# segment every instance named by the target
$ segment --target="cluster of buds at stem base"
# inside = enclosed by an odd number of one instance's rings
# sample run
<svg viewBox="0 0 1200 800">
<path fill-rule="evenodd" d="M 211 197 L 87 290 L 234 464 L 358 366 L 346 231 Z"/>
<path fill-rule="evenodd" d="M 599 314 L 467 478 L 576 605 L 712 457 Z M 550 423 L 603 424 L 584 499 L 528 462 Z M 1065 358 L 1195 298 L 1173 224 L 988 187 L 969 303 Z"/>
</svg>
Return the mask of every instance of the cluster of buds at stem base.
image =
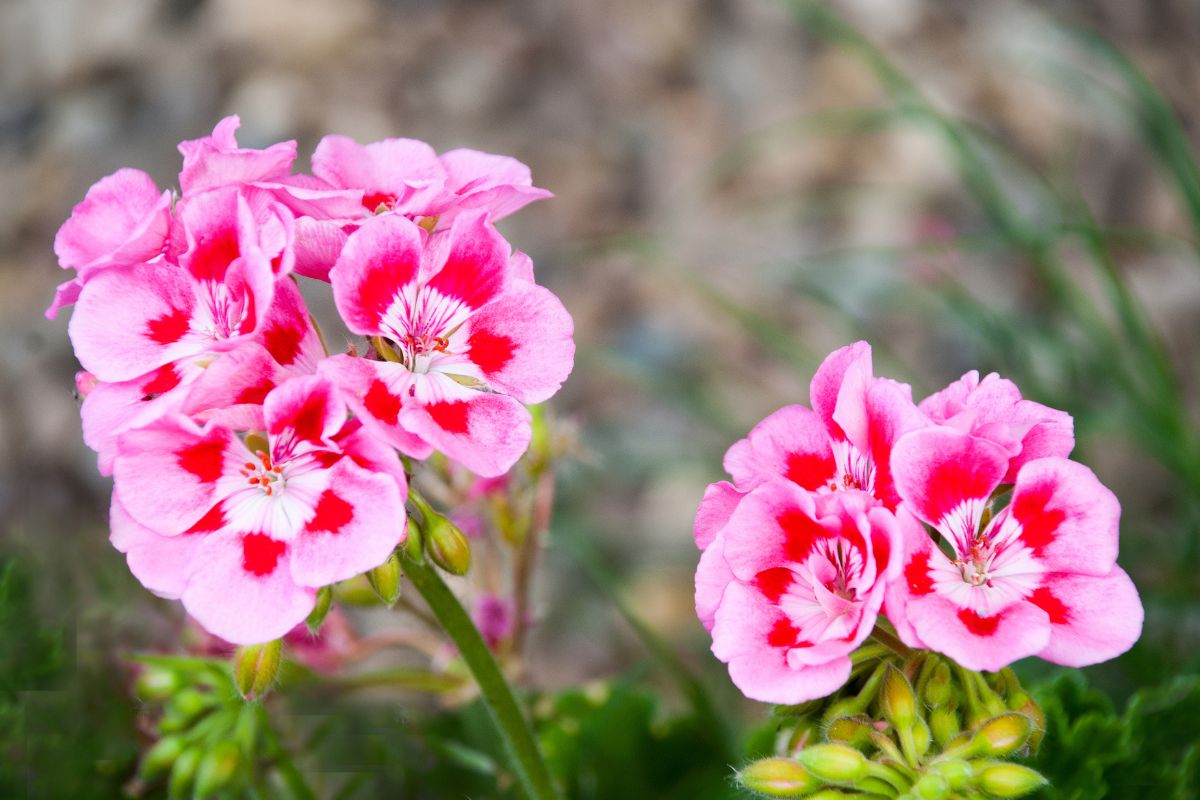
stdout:
<svg viewBox="0 0 1200 800">
<path fill-rule="evenodd" d="M 1007 761 L 1037 751 L 1044 723 L 1040 710 L 1009 669 L 990 675 L 968 671 L 937 654 L 922 651 L 902 656 L 888 650 L 864 648 L 864 657 L 856 659 L 851 678 L 836 695 L 796 707 L 776 708 L 780 720 L 779 753 L 749 764 L 736 775 L 740 786 L 763 797 L 821 799 L 847 796 L 909 800 L 951 800 L 955 798 L 1020 798 L 1046 785 L 1045 778 L 1027 766 Z"/>
</svg>

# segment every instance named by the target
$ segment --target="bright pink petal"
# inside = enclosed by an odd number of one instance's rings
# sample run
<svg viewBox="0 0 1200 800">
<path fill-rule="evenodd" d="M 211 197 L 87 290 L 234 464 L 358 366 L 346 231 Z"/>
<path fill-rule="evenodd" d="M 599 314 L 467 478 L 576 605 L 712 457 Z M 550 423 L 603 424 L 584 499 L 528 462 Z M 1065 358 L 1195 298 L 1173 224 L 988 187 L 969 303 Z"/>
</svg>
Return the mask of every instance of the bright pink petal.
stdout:
<svg viewBox="0 0 1200 800">
<path fill-rule="evenodd" d="M 725 539 L 725 559 L 738 578 L 749 583 L 762 571 L 790 564 L 804 562 L 818 542 L 831 537 L 834 533 L 823 525 L 813 495 L 787 481 L 777 480 L 760 486 L 745 496 L 737 506 L 723 530 Z"/>
<path fill-rule="evenodd" d="M 448 231 L 436 234 L 429 243 L 422 266 L 422 277 L 427 286 L 445 297 L 460 301 L 470 308 L 478 309 L 499 295 L 508 284 L 508 267 L 511 251 L 509 245 L 489 222 L 485 214 L 473 213 L 457 217 Z"/>
<path fill-rule="evenodd" d="M 216 426 L 200 427 L 185 417 L 171 414 L 139 429 L 128 431 L 120 437 L 114 466 L 115 490 L 123 505 L 135 519 L 154 530 L 169 535 L 183 533 L 208 513 L 220 499 L 218 483 L 231 463 L 244 461 L 245 448 L 230 431 Z"/>
<path fill-rule="evenodd" d="M 370 221 L 351 236 L 329 275 L 339 313 L 352 332 L 364 335 L 380 335 L 385 315 L 417 278 L 422 253 L 422 233 L 414 223 L 401 216 L 383 216 Z"/>
<path fill-rule="evenodd" d="M 196 299 L 191 279 L 179 268 L 165 264 L 147 264 L 119 270 L 107 270 L 92 277 L 81 293 L 68 329 L 75 352 L 83 367 L 104 381 L 113 382 L 135 379 L 177 359 L 200 351 L 202 347 L 188 337 Z"/>
<path fill-rule="evenodd" d="M 222 426 L 237 430 L 263 430 L 265 426 L 262 405 L 268 394 L 288 376 L 263 347 L 253 342 L 245 342 L 235 350 L 217 355 L 188 387 L 180 411 L 198 420 L 215 421 Z"/>
<path fill-rule="evenodd" d="M 884 608 L 884 613 L 906 645 L 920 649 L 928 649 L 917 634 L 907 614 L 906 607 L 910 598 L 924 596 L 933 592 L 933 577 L 928 569 L 934 548 L 933 541 L 922 524 L 903 506 L 895 512 L 897 526 L 901 535 L 903 562 L 898 575 L 888 580 Z"/>
<path fill-rule="evenodd" d="M 1110 574 L 1103 576 L 1050 574 L 1045 577 L 1043 586 L 1034 591 L 1029 600 L 1048 614 L 1051 624 L 1050 643 L 1037 655 L 1051 662 L 1072 667 L 1082 667 L 1111 659 L 1127 651 L 1140 637 L 1144 614 L 1136 587 L 1120 567 L 1114 567 Z"/>
<path fill-rule="evenodd" d="M 556 393 L 572 369 L 575 350 L 572 319 L 557 297 L 547 289 L 531 283 L 513 282 L 508 290 L 469 318 L 466 324 L 467 336 L 466 357 L 478 367 L 489 384 L 525 403 L 541 403 Z"/>
<path fill-rule="evenodd" d="M 97 383 L 85 398 L 81 410 L 83 437 L 86 444 L 98 454 L 98 466 L 101 475 L 111 475 L 117 451 L 118 437 L 127 430 L 145 425 L 172 411 L 180 410 L 186 399 L 188 390 L 181 375 L 174 364 L 167 364 L 154 372 L 130 381 L 114 383 Z"/>
<path fill-rule="evenodd" d="M 734 444 L 725 455 L 724 466 L 739 490 L 748 491 L 767 481 L 783 477 L 804 488 L 814 490 L 826 486 L 833 477 L 836 469 L 827 431 L 815 413 L 799 405 L 791 405 L 774 412 L 753 428 L 745 439 Z"/>
<path fill-rule="evenodd" d="M 362 204 L 367 212 L 373 213 L 380 209 L 406 214 L 423 215 L 433 211 L 436 202 L 445 190 L 446 173 L 434 150 L 426 143 L 409 139 L 389 139 L 365 145 L 344 136 L 330 135 L 320 141 L 312 157 L 313 174 L 336 188 L 363 190 Z"/>
<path fill-rule="evenodd" d="M 1009 510 L 1021 526 L 1020 540 L 1049 571 L 1107 575 L 1114 565 L 1118 550 L 1120 504 L 1114 494 L 1100 483 L 1092 471 L 1082 464 L 1059 458 L 1045 458 L 1026 463 L 1018 474 Z"/>
<path fill-rule="evenodd" d="M 58 312 L 63 308 L 74 304 L 77 300 L 82 289 L 82 282 L 77 278 L 59 284 L 56 288 L 54 299 L 49 307 L 44 311 L 45 319 L 52 320 L 56 319 Z"/>
<path fill-rule="evenodd" d="M 337 385 L 344 399 L 358 419 L 381 439 L 410 457 L 424 459 L 433 453 L 433 447 L 419 436 L 400 425 L 400 415 L 411 387 L 411 373 L 400 365 L 352 357 L 345 355 L 339 355 L 322 360 L 319 366 L 320 374 L 325 375 Z"/>
<path fill-rule="evenodd" d="M 54 248 L 61 267 L 78 269 L 80 278 L 85 280 L 96 270 L 115 265 L 127 266 L 151 260 L 164 250 L 170 219 L 171 195 L 169 191 L 160 192 L 148 174 L 134 169 L 122 169 L 94 184 L 60 229 L 55 239 Z"/>
<path fill-rule="evenodd" d="M 301 276 L 328 282 L 329 273 L 345 246 L 348 236 L 339 222 L 313 219 L 309 217 L 301 217 L 296 220 L 295 257 L 294 271 Z"/>
<path fill-rule="evenodd" d="M 929 648 L 945 654 L 970 670 L 997 671 L 1019 659 L 1037 654 L 1044 650 L 1050 640 L 1050 623 L 1046 612 L 1030 603 L 1018 601 L 992 616 L 980 616 L 968 609 L 962 608 L 936 594 L 910 597 L 906 607 L 906 615 L 920 640 Z"/>
<path fill-rule="evenodd" d="M 863 445 L 873 464 L 875 473 L 873 494 L 892 510 L 901 502 L 891 473 L 891 456 L 893 447 L 903 434 L 927 425 L 927 421 L 911 400 L 911 387 L 886 379 L 873 379 L 864 396 L 864 405 L 866 424 L 866 440 Z"/>
<path fill-rule="evenodd" d="M 189 563 L 195 558 L 198 547 L 204 539 L 203 535 L 186 535 L 167 536 L 157 533 L 134 520 L 114 494 L 110 515 L 110 540 L 115 548 L 126 555 L 130 571 L 147 589 L 160 596 L 171 599 L 178 599 L 186 586 L 186 575 Z"/>
<path fill-rule="evenodd" d="M 728 663 L 732 681 L 747 697 L 764 702 L 794 704 L 829 695 L 845 683 L 850 674 L 851 662 L 845 655 L 825 663 L 794 669 L 788 665 L 787 620 L 778 609 L 766 602 L 760 593 L 734 582 L 727 589 L 715 617 L 713 628 L 713 652 L 719 659 Z"/>
<path fill-rule="evenodd" d="M 527 409 L 513 398 L 498 394 L 471 392 L 470 396 L 428 403 L 415 404 L 401 411 L 400 423 L 403 427 L 476 474 L 486 478 L 506 473 L 526 451 L 531 437 L 530 415 Z"/>
<path fill-rule="evenodd" d="M 178 147 L 183 157 L 183 167 L 179 177 L 179 185 L 185 196 L 222 186 L 244 184 L 282 179 L 289 174 L 296 156 L 297 147 L 295 141 L 280 142 L 262 150 L 239 147 L 235 134 L 241 120 L 235 115 L 221 119 L 209 137 L 181 142 Z"/>
<path fill-rule="evenodd" d="M 372 430 L 363 425 L 359 419 L 349 421 L 339 434 L 336 441 L 337 445 L 353 462 L 367 471 L 391 476 L 399 489 L 402 497 L 407 497 L 407 477 L 402 463 L 395 449 L 374 435 Z"/>
<path fill-rule="evenodd" d="M 314 372 L 317 364 L 325 356 L 324 347 L 313 324 L 312 318 L 299 289 L 293 280 L 280 280 L 275 283 L 270 307 L 261 326 L 260 341 L 277 363 L 291 372 L 302 374 Z"/>
<path fill-rule="evenodd" d="M 1000 446 L 947 427 L 930 427 L 910 432 L 900 438 L 893 449 L 890 465 L 898 494 L 916 516 L 933 526 L 939 526 L 947 514 L 960 508 L 966 500 L 987 498 L 1000 483 L 1008 467 L 1008 455 Z"/>
<path fill-rule="evenodd" d="M 839 397 L 849 374 L 851 378 L 851 388 L 856 387 L 859 394 L 865 390 L 864 379 L 872 374 L 870 345 L 863 340 L 834 351 L 826 358 L 814 374 L 810 386 L 810 405 L 835 438 L 845 435 L 833 419 L 839 403 Z M 851 398 L 841 401 L 848 406 Z"/>
<path fill-rule="evenodd" d="M 392 476 L 370 472 L 344 459 L 333 467 L 329 484 L 317 501 L 314 514 L 298 537 L 293 541 L 290 566 L 293 579 L 302 586 L 320 587 L 358 575 L 382 563 L 405 538 L 406 526 L 404 498 Z"/>
<path fill-rule="evenodd" d="M 695 605 L 698 617 L 707 631 L 712 631 L 716 612 L 720 605 L 726 589 L 735 578 L 723 556 L 724 544 L 723 536 L 718 532 L 701 555 L 695 577 Z"/>
<path fill-rule="evenodd" d="M 279 638 L 305 619 L 315 604 L 315 589 L 297 586 L 289 572 L 289 545 L 258 532 L 227 531 L 205 537 L 190 565 L 187 584 L 181 599 L 188 612 L 209 632 L 234 644 L 255 644 Z"/>
<path fill-rule="evenodd" d="M 315 448 L 330 449 L 332 439 L 346 422 L 347 409 L 332 381 L 322 375 L 293 377 L 275 389 L 264 400 L 264 415 L 272 447 L 272 457 L 277 463 L 293 453 L 306 451 Z"/>
<path fill-rule="evenodd" d="M 723 481 L 708 485 L 695 517 L 694 528 L 694 537 L 697 547 L 702 550 L 708 548 L 721 530 L 729 520 L 744 494 L 736 490 L 731 483 Z"/>
<path fill-rule="evenodd" d="M 458 209 L 482 208 L 488 210 L 492 220 L 500 220 L 534 201 L 554 196 L 549 191 L 533 187 L 529 167 L 515 159 L 468 149 L 458 149 L 442 154 L 440 160 L 447 173 L 447 194 L 453 196 L 449 207 L 443 210 L 443 214 L 449 214 Z"/>
</svg>

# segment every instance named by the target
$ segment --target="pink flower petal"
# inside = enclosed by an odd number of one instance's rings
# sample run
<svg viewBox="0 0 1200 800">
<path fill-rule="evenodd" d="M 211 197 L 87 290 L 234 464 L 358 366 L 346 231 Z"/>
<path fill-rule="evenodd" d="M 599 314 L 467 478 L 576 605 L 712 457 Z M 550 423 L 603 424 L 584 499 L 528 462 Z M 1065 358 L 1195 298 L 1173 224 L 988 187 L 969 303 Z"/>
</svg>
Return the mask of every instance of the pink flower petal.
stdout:
<svg viewBox="0 0 1200 800">
<path fill-rule="evenodd" d="M 110 514 L 111 542 L 118 551 L 125 554 L 131 572 L 147 589 L 161 597 L 178 600 L 186 586 L 186 571 L 204 537 L 203 535 L 184 535 L 168 536 L 157 533 L 134 520 L 121 504 L 118 497 L 113 496 Z"/>
<path fill-rule="evenodd" d="M 502 293 L 508 281 L 508 266 L 512 249 L 488 221 L 485 214 L 473 213 L 458 217 L 448 231 L 436 234 L 430 241 L 422 263 L 422 279 L 428 288 L 437 291 L 441 296 L 460 301 L 472 309 L 478 309 Z"/>
<path fill-rule="evenodd" d="M 281 142 L 262 150 L 239 147 L 235 134 L 240 125 L 240 118 L 235 115 L 221 119 L 209 137 L 181 142 L 178 148 L 183 157 L 183 167 L 179 177 L 179 185 L 185 196 L 224 186 L 276 180 L 286 177 L 290 171 L 296 156 L 296 141 Z"/>
<path fill-rule="evenodd" d="M 848 374 L 853 373 L 859 376 L 851 382 L 859 391 L 866 391 L 861 379 L 872 374 L 870 345 L 863 340 L 834 351 L 826 358 L 814 374 L 810 386 L 810 406 L 835 437 L 844 438 L 845 434 L 833 419 Z M 850 403 L 850 397 L 843 402 Z"/>
<path fill-rule="evenodd" d="M 94 184 L 55 237 L 54 249 L 61 266 L 78 270 L 80 279 L 84 281 L 97 270 L 110 266 L 127 266 L 151 260 L 164 250 L 170 219 L 171 195 L 169 191 L 160 192 L 149 175 L 139 170 L 121 169 Z"/>
<path fill-rule="evenodd" d="M 698 509 L 694 525 L 694 537 L 697 547 L 702 550 L 707 549 L 730 518 L 744 494 L 736 490 L 731 483 L 721 481 L 708 486 Z"/>
<path fill-rule="evenodd" d="M 1025 602 L 1015 602 L 992 616 L 980 616 L 968 609 L 960 608 L 938 594 L 910 597 L 906 610 L 907 617 L 922 642 L 931 649 L 941 652 L 971 670 L 997 671 L 1017 660 L 1040 653 L 1049 644 L 1051 627 L 1047 614 L 1035 605 Z"/>
<path fill-rule="evenodd" d="M 477 392 L 471 392 L 469 396 L 413 405 L 401 410 L 400 422 L 403 427 L 476 474 L 485 477 L 493 477 L 507 472 L 526 450 L 531 438 L 530 414 L 527 409 L 514 399 L 503 395 Z"/>
<path fill-rule="evenodd" d="M 1044 585 L 1034 592 L 1029 600 L 1048 614 L 1051 624 L 1050 642 L 1038 655 L 1046 660 L 1066 666 L 1081 667 L 1105 661 L 1126 652 L 1140 637 L 1144 614 L 1137 590 L 1127 574 L 1118 566 L 1106 576 L 1096 576 L 1053 573 L 1045 576 Z"/>
<path fill-rule="evenodd" d="M 381 334 L 384 317 L 405 291 L 417 278 L 422 254 L 422 231 L 405 217 L 384 216 L 373 220 L 356 231 L 349 239 L 337 262 L 329 274 L 338 311 L 351 331 L 364 335 Z"/>
<path fill-rule="evenodd" d="M 834 476 L 836 468 L 827 432 L 819 417 L 809 409 L 793 404 L 774 412 L 753 428 L 746 438 L 734 444 L 725 455 L 724 466 L 739 490 L 746 492 L 767 481 L 783 477 L 806 489 L 814 490 L 826 486 Z"/>
<path fill-rule="evenodd" d="M 946 427 L 932 427 L 912 431 L 901 437 L 894 447 L 890 464 L 898 494 L 916 516 L 935 527 L 940 525 L 945 517 L 968 500 L 987 498 L 1000 483 L 1008 467 L 1008 455 L 1001 446 Z"/>
</svg>

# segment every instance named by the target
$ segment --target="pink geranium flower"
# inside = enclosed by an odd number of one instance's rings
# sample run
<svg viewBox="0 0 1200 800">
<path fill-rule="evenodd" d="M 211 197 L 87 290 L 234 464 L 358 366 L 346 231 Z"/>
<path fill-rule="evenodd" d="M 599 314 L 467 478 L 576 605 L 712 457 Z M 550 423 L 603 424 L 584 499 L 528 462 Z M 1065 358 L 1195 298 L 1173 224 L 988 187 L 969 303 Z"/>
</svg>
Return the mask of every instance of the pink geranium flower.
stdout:
<svg viewBox="0 0 1200 800">
<path fill-rule="evenodd" d="M 297 152 L 296 141 L 281 142 L 262 150 L 241 147 L 236 140 L 236 132 L 240 125 L 240 118 L 235 114 L 220 120 L 209 137 L 181 142 L 178 148 L 183 157 L 183 166 L 179 178 L 180 189 L 185 197 L 215 188 L 277 181 L 289 177 Z"/>
<path fill-rule="evenodd" d="M 868 492 L 893 510 L 898 502 L 890 470 L 891 445 L 905 431 L 928 424 L 912 402 L 909 386 L 873 376 L 870 346 L 864 341 L 831 352 L 815 373 L 810 385 L 811 410 L 799 405 L 786 406 L 767 417 L 728 450 L 723 464 L 733 480 L 709 485 L 696 517 L 695 536 L 698 547 L 707 548 L 743 496 L 766 481 L 784 478 L 805 489 L 824 493 L 850 489 Z"/>
<path fill-rule="evenodd" d="M 993 372 L 980 380 L 978 371 L 971 371 L 952 384 L 922 401 L 918 408 L 932 421 L 962 430 L 974 436 L 987 439 L 1001 445 L 1010 455 L 1009 469 L 1003 481 L 1011 483 L 1022 465 L 1039 457 L 1068 457 L 1074 446 L 1073 419 L 1069 414 L 1022 398 L 1017 386 Z"/>
<path fill-rule="evenodd" d="M 995 671 L 1022 657 L 1036 655 L 1066 666 L 1082 666 L 1112 658 L 1128 649 L 1140 634 L 1143 611 L 1134 585 L 1117 565 L 1119 503 L 1087 467 L 1055 456 L 1025 461 L 1016 473 L 1010 504 L 993 513 L 993 494 L 1011 472 L 1011 454 L 1003 445 L 943 425 L 911 432 L 897 442 L 891 459 L 897 487 L 905 507 L 938 532 L 950 555 L 921 530 L 907 535 L 904 579 L 895 582 L 889 592 L 886 612 L 907 644 L 941 651 L 970 669 Z"/>
<path fill-rule="evenodd" d="M 330 382 L 315 375 L 292 379 L 271 392 L 264 401 L 267 449 L 255 452 L 230 429 L 212 422 L 201 427 L 186 416 L 171 414 L 121 437 L 115 465 L 115 489 L 111 521 L 113 544 L 127 555 L 131 570 L 147 588 L 166 597 L 180 597 L 187 611 L 212 633 L 237 645 L 277 639 L 303 620 L 313 607 L 316 589 L 361 573 L 382 562 L 405 537 L 405 476 L 395 452 L 365 437 Z"/>
<path fill-rule="evenodd" d="M 512 264 L 510 248 L 481 213 L 460 217 L 448 231 L 432 236 L 404 217 L 392 214 L 373 219 L 352 236 L 330 275 L 338 309 L 351 331 L 372 337 L 384 361 L 338 356 L 323 361 L 320 368 L 340 385 L 356 415 L 406 455 L 424 459 L 436 448 L 481 476 L 505 473 L 527 448 L 530 438 L 530 416 L 522 404 L 542 402 L 555 393 L 572 368 L 574 349 L 571 318 L 553 293 L 527 280 Z"/>
<path fill-rule="evenodd" d="M 155 259 L 165 248 L 170 223 L 171 191 L 160 192 L 148 174 L 134 169 L 122 169 L 94 184 L 57 233 L 54 246 L 61 268 L 77 270 L 77 276 L 58 287 L 54 301 L 44 314 L 53 320 L 60 309 L 75 302 L 84 284 L 94 275 L 108 268 L 130 266 Z"/>
<path fill-rule="evenodd" d="M 895 516 L 864 491 L 853 490 L 817 495 L 779 478 L 754 489 L 739 504 L 720 534 L 724 547 L 704 552 L 697 575 L 697 606 L 710 611 L 714 654 L 729 665 L 731 680 L 750 698 L 767 702 L 794 704 L 830 694 L 848 679 L 851 667 L 849 654 L 870 634 L 884 599 L 887 582 L 898 577 L 901 563 L 901 536 Z"/>
</svg>

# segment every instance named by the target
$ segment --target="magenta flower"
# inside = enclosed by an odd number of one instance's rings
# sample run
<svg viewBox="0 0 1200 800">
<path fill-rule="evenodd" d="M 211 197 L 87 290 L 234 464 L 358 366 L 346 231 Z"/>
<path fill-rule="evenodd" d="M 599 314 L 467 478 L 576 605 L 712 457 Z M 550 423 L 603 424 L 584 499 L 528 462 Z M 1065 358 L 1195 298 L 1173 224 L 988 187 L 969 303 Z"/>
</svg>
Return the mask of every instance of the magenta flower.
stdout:
<svg viewBox="0 0 1200 800">
<path fill-rule="evenodd" d="M 425 458 L 436 448 L 480 475 L 493 476 L 506 472 L 530 444 L 530 419 L 523 403 L 539 403 L 555 393 L 572 368 L 574 349 L 571 318 L 552 293 L 526 279 L 523 271 L 514 268 L 509 246 L 481 214 L 460 217 L 446 233 L 430 235 L 403 216 L 389 215 L 373 219 L 352 235 L 330 276 L 338 309 L 351 331 L 375 338 L 382 361 L 336 356 L 321 363 L 321 370 L 341 386 L 354 413 L 391 444 L 412 457 Z"/>
<path fill-rule="evenodd" d="M 89 189 L 84 200 L 75 207 L 70 218 L 63 224 L 55 238 L 54 248 L 61 268 L 77 270 L 76 277 L 58 286 L 54 301 L 44 314 L 49 319 L 54 319 L 61 308 L 75 303 L 84 284 L 93 276 L 110 267 L 125 267 L 152 260 L 162 252 L 166 244 L 170 221 L 171 191 L 159 192 L 150 176 L 136 169 L 123 169 L 100 180 Z"/>
<path fill-rule="evenodd" d="M 114 546 L 126 553 L 132 573 L 148 588 L 164 596 L 180 598 L 190 614 L 215 635 L 240 645 L 267 641 L 283 635 L 309 614 L 318 588 L 359 574 L 383 562 L 405 535 L 405 477 L 395 452 L 366 437 L 357 421 L 347 421 L 347 410 L 332 384 L 318 376 L 296 377 L 272 391 L 263 402 L 268 448 L 255 452 L 230 429 L 211 422 L 201 427 L 183 415 L 171 414 L 121 436 L 115 467 L 115 489 L 111 521 Z"/>
<path fill-rule="evenodd" d="M 219 187 L 277 181 L 289 177 L 297 152 L 296 141 L 281 142 L 262 150 L 241 147 L 236 140 L 236 132 L 240 125 L 240 118 L 235 114 L 220 120 L 209 137 L 181 142 L 178 148 L 183 157 L 183 166 L 179 176 L 180 189 L 185 197 Z"/>
<path fill-rule="evenodd" d="M 1087 467 L 1055 456 L 1028 460 L 1017 470 L 1010 503 L 993 514 L 988 503 L 1011 471 L 1012 454 L 1001 444 L 941 426 L 910 432 L 897 442 L 891 457 L 896 486 L 905 508 L 936 530 L 951 554 L 947 555 L 920 529 L 907 533 L 904 577 L 889 590 L 886 612 L 907 644 L 941 651 L 970 669 L 995 671 L 1020 658 L 1035 655 L 1066 666 L 1082 666 L 1113 658 L 1128 649 L 1139 636 L 1144 613 L 1136 590 L 1126 573 L 1116 565 L 1120 504 Z"/>
<path fill-rule="evenodd" d="M 1074 447 L 1073 419 L 1069 414 L 1022 398 L 1017 386 L 993 372 L 980 380 L 977 371 L 971 371 L 952 384 L 922 401 L 918 407 L 931 421 L 952 427 L 999 444 L 1010 454 L 1010 462 L 1004 481 L 1011 484 L 1023 463 L 1042 457 L 1068 457 Z"/>
<path fill-rule="evenodd" d="M 895 517 L 875 499 L 858 489 L 817 495 L 778 478 L 753 489 L 739 504 L 719 534 L 723 547 L 704 552 L 697 575 L 697 606 L 710 612 L 713 654 L 729 665 L 730 678 L 746 696 L 760 701 L 792 704 L 824 696 L 839 688 L 850 677 L 850 653 L 870 634 L 883 602 L 887 583 L 900 575 L 902 538 Z"/>
</svg>

